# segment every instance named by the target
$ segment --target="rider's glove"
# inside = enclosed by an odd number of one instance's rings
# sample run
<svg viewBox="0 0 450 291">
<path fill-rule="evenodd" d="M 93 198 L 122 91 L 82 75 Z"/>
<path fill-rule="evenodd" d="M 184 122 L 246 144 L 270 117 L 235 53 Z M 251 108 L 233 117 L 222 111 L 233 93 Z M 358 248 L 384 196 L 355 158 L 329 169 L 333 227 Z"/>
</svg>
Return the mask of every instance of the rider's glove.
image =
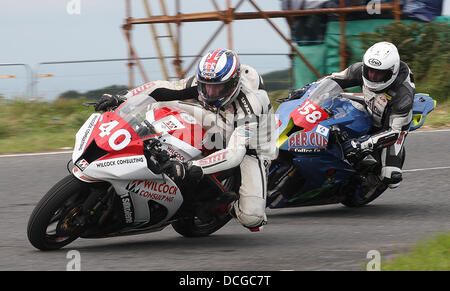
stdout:
<svg viewBox="0 0 450 291">
<path fill-rule="evenodd" d="M 94 109 L 97 111 L 106 111 L 109 109 L 114 109 L 116 108 L 127 99 L 125 98 L 117 95 L 103 94 L 100 98 L 98 102 L 94 105 Z"/>
<path fill-rule="evenodd" d="M 373 144 L 372 139 L 370 136 L 366 135 L 358 138 L 349 140 L 344 143 L 343 145 L 343 149 L 345 157 L 350 160 L 353 161 L 357 160 L 361 158 L 366 154 L 370 153 L 373 149 Z"/>
<path fill-rule="evenodd" d="M 299 99 L 302 97 L 311 86 L 311 84 L 307 84 L 302 88 L 294 90 L 289 93 L 288 101 Z"/>
<path fill-rule="evenodd" d="M 201 167 L 193 165 L 191 162 L 183 163 L 176 161 L 170 161 L 167 166 L 165 166 L 163 170 L 169 177 L 175 181 L 180 181 L 189 180 L 195 182 L 197 182 L 201 180 L 203 176 L 203 171 Z"/>
<path fill-rule="evenodd" d="M 203 177 L 203 169 L 199 166 L 194 165 L 193 163 L 189 161 L 190 162 L 184 163 L 184 164 L 186 168 L 188 177 L 191 181 L 196 182 L 200 181 Z"/>
</svg>

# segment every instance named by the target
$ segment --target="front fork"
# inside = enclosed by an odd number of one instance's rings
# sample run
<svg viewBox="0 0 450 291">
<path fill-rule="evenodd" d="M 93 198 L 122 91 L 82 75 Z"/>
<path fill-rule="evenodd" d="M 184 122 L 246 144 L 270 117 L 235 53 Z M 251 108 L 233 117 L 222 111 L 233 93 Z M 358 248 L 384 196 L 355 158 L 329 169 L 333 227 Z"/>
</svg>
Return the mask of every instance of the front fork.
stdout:
<svg viewBox="0 0 450 291">
<path fill-rule="evenodd" d="M 113 208 L 114 193 L 115 193 L 114 189 L 110 185 L 106 183 L 99 184 L 91 184 L 91 193 L 83 204 L 81 214 L 77 219 L 82 226 L 95 225 L 101 226 L 105 221 L 107 217 L 111 212 Z"/>
</svg>

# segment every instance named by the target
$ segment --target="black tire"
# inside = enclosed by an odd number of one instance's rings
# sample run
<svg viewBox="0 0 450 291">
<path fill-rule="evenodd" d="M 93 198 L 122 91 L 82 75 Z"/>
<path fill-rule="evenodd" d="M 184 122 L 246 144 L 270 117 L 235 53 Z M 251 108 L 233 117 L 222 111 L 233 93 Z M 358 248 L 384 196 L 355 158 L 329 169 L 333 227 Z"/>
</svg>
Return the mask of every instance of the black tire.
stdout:
<svg viewBox="0 0 450 291">
<path fill-rule="evenodd" d="M 229 214 L 219 216 L 215 216 L 211 221 L 207 222 L 203 222 L 198 218 L 194 216 L 188 218 L 186 217 L 178 220 L 172 223 L 172 227 L 173 227 L 175 231 L 185 237 L 204 237 L 209 235 L 215 232 L 221 228 L 231 220 L 232 216 Z M 223 185 L 227 191 L 238 191 L 240 184 L 240 172 L 237 170 L 235 175 L 228 178 L 226 182 Z"/>
<path fill-rule="evenodd" d="M 58 229 L 63 221 L 67 222 L 68 217 L 74 217 L 81 208 L 83 203 L 89 194 L 88 184 L 81 181 L 72 175 L 68 175 L 52 187 L 39 202 L 34 209 L 29 219 L 27 230 L 28 239 L 35 248 L 45 251 L 59 249 L 67 245 L 77 239 L 82 232 L 82 229 L 76 227 L 72 228 L 63 234 Z M 54 234 L 48 233 L 48 227 L 53 224 L 57 224 Z"/>
<path fill-rule="evenodd" d="M 345 206 L 353 208 L 365 206 L 373 201 L 383 194 L 387 187 L 383 185 L 378 186 L 374 193 L 367 197 L 362 196 L 359 190 L 360 186 L 360 185 L 355 186 L 357 187 L 351 187 L 352 191 L 351 192 L 352 194 L 347 196 L 344 201 L 340 202 Z"/>
<path fill-rule="evenodd" d="M 209 222 L 205 223 L 196 217 L 187 218 L 178 220 L 172 223 L 172 226 L 176 232 L 186 237 L 204 237 L 209 235 L 215 232 L 221 228 L 232 219 L 231 215 L 227 214 L 220 218 L 216 217 Z"/>
</svg>

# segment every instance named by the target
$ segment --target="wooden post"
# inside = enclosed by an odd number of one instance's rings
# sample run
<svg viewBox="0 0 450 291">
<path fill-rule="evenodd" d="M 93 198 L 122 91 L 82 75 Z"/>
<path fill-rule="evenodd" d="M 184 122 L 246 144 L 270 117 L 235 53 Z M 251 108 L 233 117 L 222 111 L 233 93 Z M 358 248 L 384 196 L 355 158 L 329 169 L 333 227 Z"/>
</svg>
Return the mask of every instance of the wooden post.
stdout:
<svg viewBox="0 0 450 291">
<path fill-rule="evenodd" d="M 233 45 L 232 26 L 232 18 L 233 10 L 231 6 L 231 0 L 227 0 L 227 18 L 226 16 L 227 30 L 228 48 L 228 49 L 232 50 L 233 49 Z"/>
<path fill-rule="evenodd" d="M 401 21 L 401 15 L 402 13 L 400 5 L 400 1 L 398 0 L 394 0 L 394 4 L 393 11 L 394 17 L 397 22 L 400 21 Z"/>
<path fill-rule="evenodd" d="M 133 68 L 134 64 L 132 60 L 132 54 L 131 37 L 131 33 L 130 33 L 132 25 L 130 24 L 131 18 L 131 5 L 130 0 L 126 0 L 126 20 L 127 22 L 123 27 L 126 38 L 126 39 L 128 46 L 128 60 L 129 58 L 128 65 L 128 80 L 129 78 L 128 86 L 129 90 L 134 88 L 134 72 Z"/>
<path fill-rule="evenodd" d="M 340 22 L 340 54 L 341 58 L 340 63 L 340 68 L 342 72 L 346 67 L 347 65 L 346 38 L 346 22 L 345 24 L 346 19 L 346 15 L 344 12 L 340 12 L 339 16 Z M 345 8 L 345 0 L 340 0 L 340 8 Z"/>
<path fill-rule="evenodd" d="M 299 57 L 308 67 L 318 78 L 321 78 L 322 76 L 315 68 L 303 55 L 296 46 L 293 45 L 290 39 L 287 38 L 278 28 L 270 19 L 256 4 L 253 0 L 248 0 L 258 11 L 262 16 L 272 27 L 285 41 L 290 47 Z"/>
</svg>

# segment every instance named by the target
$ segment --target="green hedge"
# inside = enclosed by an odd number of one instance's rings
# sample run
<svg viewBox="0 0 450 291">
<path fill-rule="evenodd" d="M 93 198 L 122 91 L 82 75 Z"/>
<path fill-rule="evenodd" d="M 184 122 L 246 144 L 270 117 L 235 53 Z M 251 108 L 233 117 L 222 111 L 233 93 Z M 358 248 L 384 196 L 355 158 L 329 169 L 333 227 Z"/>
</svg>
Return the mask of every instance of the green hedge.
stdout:
<svg viewBox="0 0 450 291">
<path fill-rule="evenodd" d="M 416 92 L 428 93 L 435 99 L 439 101 L 444 101 L 448 100 L 450 88 L 450 81 L 449 77 L 450 68 L 449 64 L 450 56 L 450 25 L 448 22 L 414 23 L 409 23 L 395 22 L 388 25 L 378 28 L 375 33 L 360 33 L 360 39 L 365 50 L 375 43 L 382 40 L 394 43 L 398 47 L 401 59 L 409 65 L 414 74 L 416 86 Z"/>
</svg>

